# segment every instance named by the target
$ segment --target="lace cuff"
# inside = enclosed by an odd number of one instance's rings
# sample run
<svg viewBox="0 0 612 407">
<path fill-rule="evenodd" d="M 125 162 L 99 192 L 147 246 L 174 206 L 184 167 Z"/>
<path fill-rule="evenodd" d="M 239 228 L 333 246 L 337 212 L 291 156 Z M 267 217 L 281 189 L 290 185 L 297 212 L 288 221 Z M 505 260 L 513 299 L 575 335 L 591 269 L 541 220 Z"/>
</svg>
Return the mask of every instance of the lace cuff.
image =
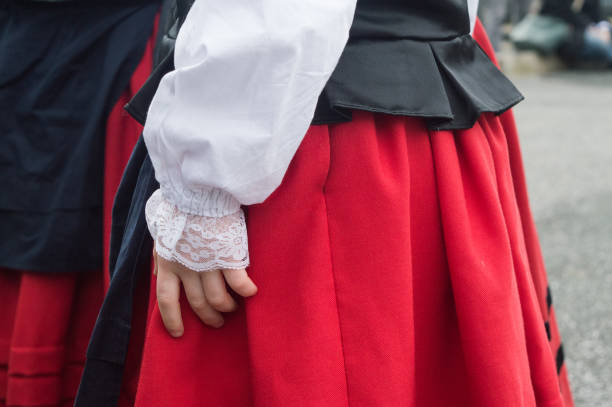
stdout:
<svg viewBox="0 0 612 407">
<path fill-rule="evenodd" d="M 195 271 L 208 271 L 218 269 L 238 269 L 247 267 L 249 263 L 248 243 L 246 225 L 244 214 L 241 209 L 234 213 L 223 217 L 210 217 L 187 214 L 181 211 L 177 207 L 162 196 L 161 190 L 156 190 L 146 204 L 145 214 L 149 230 L 155 242 L 158 255 L 167 260 L 178 262 Z"/>
</svg>

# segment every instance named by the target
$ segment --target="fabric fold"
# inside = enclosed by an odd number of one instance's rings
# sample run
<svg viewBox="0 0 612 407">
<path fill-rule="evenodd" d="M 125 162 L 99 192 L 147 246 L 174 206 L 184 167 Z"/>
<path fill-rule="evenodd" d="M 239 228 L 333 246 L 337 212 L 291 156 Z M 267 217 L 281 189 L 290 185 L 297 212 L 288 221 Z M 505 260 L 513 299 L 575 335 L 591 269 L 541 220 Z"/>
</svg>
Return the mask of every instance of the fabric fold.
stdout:
<svg viewBox="0 0 612 407">
<path fill-rule="evenodd" d="M 431 41 L 407 39 L 384 39 L 366 40 L 354 39 L 349 42 L 338 65 L 326 87 L 314 118 L 314 124 L 349 121 L 351 116 L 350 109 L 363 110 L 373 112 L 424 118 L 429 129 L 440 130 L 471 129 L 481 114 L 489 112 L 499 114 L 504 112 L 523 100 L 523 96 L 494 64 L 470 35 L 462 35 L 451 39 Z"/>
</svg>

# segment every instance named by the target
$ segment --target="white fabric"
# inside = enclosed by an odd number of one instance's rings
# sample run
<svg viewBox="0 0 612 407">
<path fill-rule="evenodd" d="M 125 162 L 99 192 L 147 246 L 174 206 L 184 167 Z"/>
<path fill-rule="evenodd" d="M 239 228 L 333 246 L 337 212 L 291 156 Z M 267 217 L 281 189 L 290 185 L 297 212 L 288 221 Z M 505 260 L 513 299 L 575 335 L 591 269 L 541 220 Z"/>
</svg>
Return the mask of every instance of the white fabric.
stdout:
<svg viewBox="0 0 612 407">
<path fill-rule="evenodd" d="M 334 69 L 346 43 L 353 18 L 356 0 L 197 0 L 190 11 L 177 39 L 175 51 L 175 70 L 164 77 L 152 102 L 144 131 L 144 137 L 164 196 L 185 212 L 205 216 L 222 216 L 236 212 L 240 204 L 255 204 L 263 201 L 278 187 L 291 160 L 311 123 L 319 95 Z"/>
<path fill-rule="evenodd" d="M 479 3 L 479 0 L 468 0 L 468 9 L 470 17 L 471 27 L 471 32 L 473 32 L 476 21 Z"/>
<path fill-rule="evenodd" d="M 249 263 L 248 245 L 245 219 L 242 210 L 230 215 L 222 217 L 205 217 L 186 214 L 178 210 L 176 206 L 163 198 L 159 189 L 148 200 L 145 211 L 148 226 L 154 240 L 157 254 L 167 260 L 178 262 L 195 271 L 205 271 L 219 269 L 238 269 L 247 267 Z"/>
</svg>

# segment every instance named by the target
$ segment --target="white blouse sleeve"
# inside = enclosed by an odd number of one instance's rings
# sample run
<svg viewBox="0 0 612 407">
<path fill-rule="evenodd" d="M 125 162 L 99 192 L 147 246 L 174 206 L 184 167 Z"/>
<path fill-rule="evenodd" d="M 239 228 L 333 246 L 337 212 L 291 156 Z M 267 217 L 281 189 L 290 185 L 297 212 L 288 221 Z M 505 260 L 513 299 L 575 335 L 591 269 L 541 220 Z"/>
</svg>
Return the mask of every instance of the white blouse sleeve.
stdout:
<svg viewBox="0 0 612 407">
<path fill-rule="evenodd" d="M 473 32 L 475 25 L 477 17 L 478 10 L 479 4 L 479 0 L 468 0 L 468 8 L 470 19 L 471 31 Z"/>
<path fill-rule="evenodd" d="M 241 221 L 240 204 L 248 205 L 262 202 L 279 186 L 290 162 L 310 125 L 319 96 L 336 65 L 347 41 L 357 0 L 196 0 L 178 36 L 175 49 L 175 71 L 168 73 L 162 80 L 150 107 L 144 130 L 144 137 L 161 189 L 161 199 L 180 214 L 202 220 L 233 216 L 235 225 Z M 159 206 L 147 214 L 150 227 L 161 216 Z M 170 247 L 168 256 L 178 260 L 177 247 Z M 173 239 L 165 239 L 177 245 L 180 240 L 175 230 Z M 211 245 L 208 239 L 199 245 Z M 249 264 L 247 254 L 242 263 Z M 160 230 L 156 230 L 158 244 Z"/>
</svg>

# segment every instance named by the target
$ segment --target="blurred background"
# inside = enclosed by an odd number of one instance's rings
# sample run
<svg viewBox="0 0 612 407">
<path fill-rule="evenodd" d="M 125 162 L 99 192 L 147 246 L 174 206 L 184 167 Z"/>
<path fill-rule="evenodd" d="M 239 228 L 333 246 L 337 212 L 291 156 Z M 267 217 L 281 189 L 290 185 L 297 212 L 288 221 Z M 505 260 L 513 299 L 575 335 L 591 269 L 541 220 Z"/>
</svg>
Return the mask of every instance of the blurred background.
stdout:
<svg viewBox="0 0 612 407">
<path fill-rule="evenodd" d="M 493 39 L 503 69 L 527 98 L 515 110 L 521 137 L 533 211 L 537 223 L 565 349 L 565 353 L 576 404 L 581 407 L 612 406 L 612 102 L 612 43 L 611 34 L 612 0 L 481 0 L 479 15 Z"/>
</svg>

